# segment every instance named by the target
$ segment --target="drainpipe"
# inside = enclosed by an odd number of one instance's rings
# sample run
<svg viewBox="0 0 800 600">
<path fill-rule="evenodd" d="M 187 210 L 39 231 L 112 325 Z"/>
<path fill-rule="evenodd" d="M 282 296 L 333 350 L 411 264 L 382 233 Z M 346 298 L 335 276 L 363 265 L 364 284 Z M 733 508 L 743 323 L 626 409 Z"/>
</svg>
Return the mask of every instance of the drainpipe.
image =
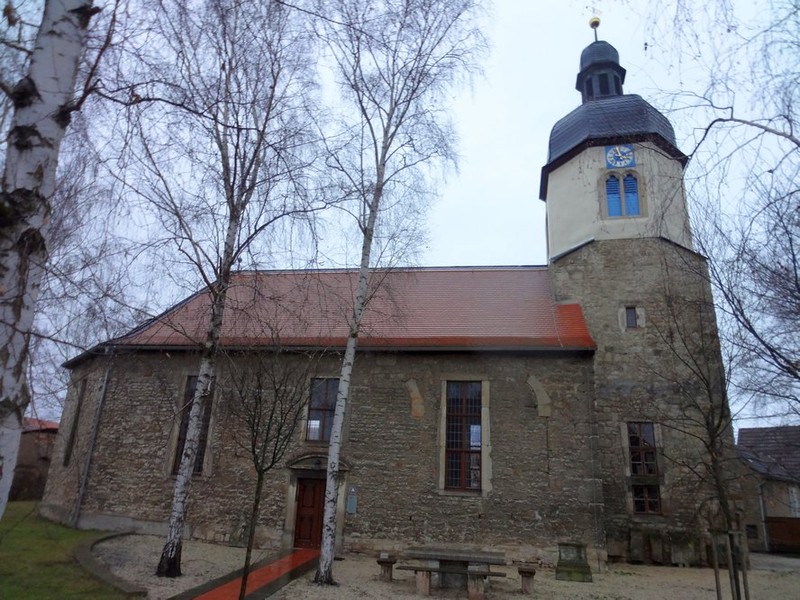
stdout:
<svg viewBox="0 0 800 600">
<path fill-rule="evenodd" d="M 103 406 L 106 398 L 108 383 L 112 366 L 109 364 L 106 368 L 101 387 L 98 393 L 97 401 L 89 439 L 89 444 L 84 463 L 81 471 L 79 488 L 73 510 L 70 515 L 69 523 L 71 527 L 77 528 L 84 498 L 86 493 L 93 454 L 95 449 Z"/>
<path fill-rule="evenodd" d="M 763 489 L 767 481 L 761 481 L 758 485 L 758 490 L 759 504 L 761 515 L 761 521 L 764 544 L 764 551 L 769 552 L 770 545 L 769 543 L 768 530 L 766 522 L 766 508 Z"/>
<path fill-rule="evenodd" d="M 597 564 L 597 572 L 604 572 L 607 568 L 608 561 L 607 548 L 607 533 L 605 529 L 604 508 L 604 500 L 602 490 L 602 481 L 599 445 L 599 427 L 597 413 L 597 403 L 596 398 L 592 404 L 590 448 L 591 456 L 591 468 L 593 480 L 592 503 L 592 519 L 594 523 L 594 537 L 595 557 Z M 601 548 L 606 550 L 606 565 L 601 564 L 600 553 Z M 547 431 L 549 437 L 549 427 Z"/>
</svg>

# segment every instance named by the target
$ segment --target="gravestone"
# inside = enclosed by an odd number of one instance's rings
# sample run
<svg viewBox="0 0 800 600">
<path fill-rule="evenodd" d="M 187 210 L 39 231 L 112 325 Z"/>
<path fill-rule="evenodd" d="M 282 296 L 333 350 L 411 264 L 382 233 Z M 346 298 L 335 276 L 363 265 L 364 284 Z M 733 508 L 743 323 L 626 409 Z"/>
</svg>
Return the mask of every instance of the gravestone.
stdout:
<svg viewBox="0 0 800 600">
<path fill-rule="evenodd" d="M 559 557 L 556 569 L 556 579 L 559 580 L 585 582 L 591 582 L 592 578 L 591 571 L 587 560 L 586 549 L 586 545 L 582 543 L 559 543 Z"/>
</svg>

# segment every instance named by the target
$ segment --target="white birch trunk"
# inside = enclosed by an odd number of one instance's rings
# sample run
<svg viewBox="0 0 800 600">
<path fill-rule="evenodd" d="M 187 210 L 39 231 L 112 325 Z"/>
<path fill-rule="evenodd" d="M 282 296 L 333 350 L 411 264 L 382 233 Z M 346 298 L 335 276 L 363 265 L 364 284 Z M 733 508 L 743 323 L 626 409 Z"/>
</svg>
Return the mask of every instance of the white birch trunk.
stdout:
<svg viewBox="0 0 800 600">
<path fill-rule="evenodd" d="M 0 386 L 0 518 L 4 513 L 15 468 L 24 412 L 30 400 L 25 376 L 30 332 L 47 254 L 48 225 L 60 145 L 69 122 L 79 60 L 85 45 L 88 22 L 94 11 L 91 0 L 47 0 L 31 57 L 28 73 L 13 89 L 14 114 L 8 135 L 5 167 L 0 194 Z"/>
<path fill-rule="evenodd" d="M 172 507 L 167 538 L 156 572 L 158 576 L 176 577 L 181 575 L 182 540 L 185 524 L 188 495 L 197 454 L 206 402 L 211 401 L 210 395 L 214 372 L 214 356 L 204 354 L 199 369 L 197 384 L 190 411 L 184 447 L 174 488 Z"/>
<path fill-rule="evenodd" d="M 172 508 L 169 522 L 167 539 L 156 570 L 157 576 L 176 577 L 181 576 L 181 559 L 182 541 L 185 525 L 188 495 L 197 454 L 206 402 L 211 401 L 210 395 L 220 337 L 222 329 L 227 293 L 231 277 L 231 271 L 234 260 L 236 240 L 241 226 L 241 214 L 235 203 L 231 202 L 224 247 L 220 263 L 219 276 L 212 295 L 211 316 L 199 368 L 197 386 L 190 411 L 183 451 L 173 492 Z"/>
<path fill-rule="evenodd" d="M 372 244 L 376 222 L 383 193 L 383 177 L 387 144 L 385 142 L 378 169 L 378 180 L 370 203 L 367 223 L 364 228 L 362 251 L 357 289 L 353 312 L 349 326 L 349 332 L 341 369 L 336 403 L 329 445 L 322 536 L 318 568 L 315 578 L 315 583 L 333 584 L 333 563 L 335 555 L 336 531 L 336 518 L 339 482 L 338 481 L 340 456 L 343 428 L 349 394 L 350 381 L 356 354 L 359 333 L 368 293 Z"/>
<path fill-rule="evenodd" d="M 334 55 L 343 89 L 354 101 L 354 109 L 361 121 L 363 143 L 353 162 L 334 160 L 339 168 L 352 171 L 346 179 L 362 191 L 364 199 L 370 198 L 366 222 L 362 224 L 363 239 L 358 285 L 342 367 L 329 447 L 321 555 L 315 582 L 332 585 L 335 544 L 339 465 L 343 428 L 362 317 L 367 301 L 373 236 L 387 182 L 398 181 L 403 173 L 410 177 L 423 175 L 415 167 L 431 160 L 453 158 L 450 143 L 451 134 L 436 124 L 438 109 L 435 105 L 453 80 L 452 76 L 467 65 L 473 49 L 480 45 L 482 38 L 478 29 L 468 23 L 475 6 L 471 1 L 427 0 L 409 0 L 401 3 L 344 3 L 341 15 L 333 20 L 346 29 L 330 28 L 328 44 Z M 374 177 L 374 188 L 370 197 L 363 186 Z M 426 97 L 435 107 L 426 109 Z"/>
</svg>

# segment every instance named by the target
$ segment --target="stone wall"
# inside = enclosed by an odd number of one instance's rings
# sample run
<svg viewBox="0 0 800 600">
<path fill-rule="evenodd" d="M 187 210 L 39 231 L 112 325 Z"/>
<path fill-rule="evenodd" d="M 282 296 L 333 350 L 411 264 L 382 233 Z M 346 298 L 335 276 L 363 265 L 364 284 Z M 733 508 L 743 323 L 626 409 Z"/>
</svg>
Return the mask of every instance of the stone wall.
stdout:
<svg viewBox="0 0 800 600">
<path fill-rule="evenodd" d="M 347 468 L 343 485 L 355 491 L 355 512 L 347 513 L 344 525 L 344 547 L 363 550 L 398 547 L 409 543 L 447 542 L 506 547 L 517 557 L 553 556 L 558 541 L 583 541 L 605 559 L 599 464 L 595 463 L 592 362 L 591 355 L 572 353 L 372 353 L 359 355 L 354 374 L 343 455 Z M 86 494 L 81 509 L 81 526 L 136 527 L 145 531 L 161 531 L 169 513 L 173 481 L 171 470 L 178 419 L 177 406 L 184 393 L 186 377 L 196 370 L 197 357 L 176 352 L 152 353 L 91 360 L 76 368 L 43 507 L 44 514 L 65 519 L 72 509 L 80 477 L 78 467 L 85 462 L 88 436 L 106 367 L 110 367 L 104 404 Z M 227 415 L 229 368 L 222 366 L 218 376 L 204 472 L 193 479 L 188 521 L 194 536 L 229 543 L 241 543 L 253 491 L 254 471 L 242 441 L 243 432 Z M 488 433 L 483 431 L 487 463 L 482 466 L 491 476 L 483 493 L 452 493 L 439 487 L 442 388 L 447 379 L 475 379 L 489 382 Z M 301 422 L 286 458 L 268 474 L 259 521 L 259 542 L 264 545 L 291 544 L 293 486 L 297 473 L 287 466 L 307 455 L 325 455 L 327 446 L 304 441 L 305 429 Z M 72 425 L 80 379 L 88 381 L 81 412 L 76 446 L 69 466 L 62 465 L 66 434 Z M 337 376 L 339 358 L 329 355 L 317 363 L 313 376 Z"/>
<path fill-rule="evenodd" d="M 704 516 L 716 512 L 712 469 L 703 443 L 714 437 L 727 450 L 721 467 L 727 470 L 732 442 L 724 390 L 724 376 L 704 258 L 661 238 L 594 241 L 557 260 L 550 268 L 557 301 L 580 298 L 590 331 L 598 346 L 594 359 L 595 395 L 603 479 L 609 556 L 613 559 L 664 562 L 692 562 L 703 559 L 701 537 L 709 525 Z M 633 514 L 626 422 L 655 422 L 662 514 Z M 625 318 L 626 307 L 636 309 L 637 327 L 627 328 Z M 721 426 L 711 434 L 705 426 L 708 417 Z"/>
</svg>

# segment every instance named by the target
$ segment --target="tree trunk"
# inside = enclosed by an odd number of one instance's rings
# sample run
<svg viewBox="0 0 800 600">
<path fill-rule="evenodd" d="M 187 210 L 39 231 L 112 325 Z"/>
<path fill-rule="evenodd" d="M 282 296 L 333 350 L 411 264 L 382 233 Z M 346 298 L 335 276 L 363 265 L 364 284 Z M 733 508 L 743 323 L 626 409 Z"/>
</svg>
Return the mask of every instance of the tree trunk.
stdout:
<svg viewBox="0 0 800 600">
<path fill-rule="evenodd" d="M 377 217 L 383 192 L 383 183 L 384 163 L 379 163 L 378 179 L 369 208 L 368 220 L 363 230 L 362 252 L 357 290 L 347 343 L 341 369 L 337 398 L 331 432 L 328 455 L 322 538 L 319 563 L 314 582 L 321 584 L 333 584 L 333 564 L 335 553 L 336 517 L 340 453 L 344 421 L 349 395 L 350 380 L 355 359 L 360 326 L 367 299 L 372 244 Z"/>
<path fill-rule="evenodd" d="M 167 539 L 156 570 L 157 576 L 176 577 L 181 575 L 181 560 L 182 540 L 185 523 L 187 500 L 197 454 L 206 402 L 210 401 L 210 393 L 214 371 L 214 355 L 205 352 L 200 365 L 197 383 L 190 410 L 184 446 L 173 492 L 172 511 L 170 517 Z"/>
<path fill-rule="evenodd" d="M 327 479 L 325 493 L 322 537 L 318 569 L 315 578 L 316 583 L 333 585 L 333 562 L 335 554 L 336 518 L 338 491 L 338 476 L 342 433 L 350 382 L 357 344 L 358 332 L 353 333 L 351 327 L 351 333 L 348 339 L 340 375 L 339 386 L 331 433 L 327 466 Z"/>
<path fill-rule="evenodd" d="M 181 559 L 182 538 L 185 524 L 188 494 L 196 458 L 206 402 L 210 401 L 210 393 L 215 370 L 215 365 L 222 328 L 227 295 L 235 253 L 235 243 L 241 227 L 241 214 L 233 202 L 229 201 L 229 215 L 223 251 L 220 263 L 218 279 L 209 291 L 211 298 L 211 313 L 200 363 L 197 384 L 190 412 L 183 452 L 174 488 L 172 508 L 169 524 L 167 539 L 156 570 L 157 576 L 177 577 L 181 575 L 180 563 Z"/>
<path fill-rule="evenodd" d="M 255 494 L 252 507 L 248 533 L 248 538 L 245 558 L 239 595 L 239 600 L 244 600 L 246 594 L 246 590 L 255 536 L 256 525 L 261 501 L 261 496 L 265 474 L 263 470 L 257 468 L 257 476 Z"/>
<path fill-rule="evenodd" d="M 740 600 L 741 592 L 738 572 L 739 567 L 738 544 L 734 533 L 735 521 L 728 494 L 726 478 L 724 473 L 723 456 L 724 449 L 718 442 L 712 450 L 711 459 L 714 482 L 719 503 L 723 514 L 728 553 L 728 565 L 731 581 L 731 593 L 734 600 Z"/>
<path fill-rule="evenodd" d="M 25 377 L 30 333 L 37 298 L 47 256 L 47 224 L 51 209 L 49 203 L 54 191 L 60 145 L 69 122 L 79 61 L 85 45 L 88 23 L 94 11 L 91 0 L 49 0 L 45 2 L 42 20 L 31 56 L 28 74 L 18 82 L 11 92 L 15 112 L 9 129 L 0 203 L 0 366 L 2 370 L 0 388 L 0 518 L 4 513 L 16 463 L 23 416 L 30 399 Z"/>
</svg>

